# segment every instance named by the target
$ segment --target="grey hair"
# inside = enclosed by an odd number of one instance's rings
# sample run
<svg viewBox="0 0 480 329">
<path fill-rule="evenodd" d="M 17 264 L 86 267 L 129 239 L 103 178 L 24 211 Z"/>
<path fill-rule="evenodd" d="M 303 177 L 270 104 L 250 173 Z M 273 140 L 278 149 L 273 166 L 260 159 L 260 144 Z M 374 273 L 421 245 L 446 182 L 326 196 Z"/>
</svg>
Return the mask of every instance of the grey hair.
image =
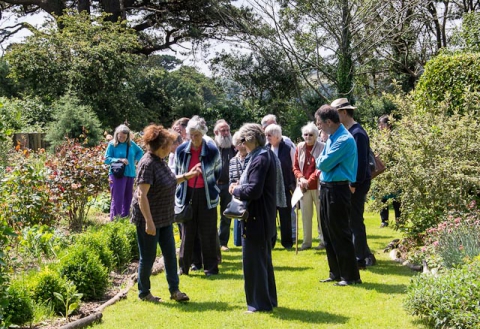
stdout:
<svg viewBox="0 0 480 329">
<path fill-rule="evenodd" d="M 233 146 L 236 146 L 240 144 L 240 139 L 241 141 L 240 135 L 240 131 L 236 131 L 232 137 L 232 142 Z"/>
<path fill-rule="evenodd" d="M 238 131 L 240 139 L 245 139 L 245 141 L 251 142 L 253 141 L 260 146 L 265 146 L 266 142 L 266 139 L 265 134 L 261 126 L 261 125 L 253 123 L 246 123 Z"/>
<path fill-rule="evenodd" d="M 119 143 L 118 139 L 118 135 L 119 133 L 123 133 L 127 135 L 126 144 L 127 142 L 129 146 L 130 144 L 131 136 L 131 132 L 129 128 L 129 127 L 124 124 L 120 124 L 115 130 L 113 138 L 113 145 L 116 147 Z"/>
<path fill-rule="evenodd" d="M 282 138 L 282 129 L 279 125 L 275 124 L 271 124 L 265 128 L 265 134 L 270 134 L 277 137 Z"/>
<path fill-rule="evenodd" d="M 311 133 L 314 135 L 315 139 L 318 138 L 319 134 L 319 131 L 316 125 L 312 122 L 308 122 L 306 125 L 301 128 L 302 134 L 302 135 L 307 133 Z"/>
<path fill-rule="evenodd" d="M 208 129 L 205 119 L 198 116 L 199 115 L 194 115 L 189 121 L 186 128 L 186 132 L 190 135 L 192 131 L 198 131 L 202 133 L 203 136 L 207 133 Z"/>
<path fill-rule="evenodd" d="M 226 124 L 230 129 L 230 125 L 227 122 L 227 121 L 223 119 L 219 119 L 216 123 L 214 127 L 214 133 L 215 133 L 218 131 L 218 127 L 221 125 L 225 125 Z"/>
<path fill-rule="evenodd" d="M 261 121 L 261 126 L 265 128 L 266 122 L 271 121 L 275 121 L 273 122 L 277 123 L 277 119 L 275 115 L 271 114 L 268 114 L 264 116 Z"/>
</svg>

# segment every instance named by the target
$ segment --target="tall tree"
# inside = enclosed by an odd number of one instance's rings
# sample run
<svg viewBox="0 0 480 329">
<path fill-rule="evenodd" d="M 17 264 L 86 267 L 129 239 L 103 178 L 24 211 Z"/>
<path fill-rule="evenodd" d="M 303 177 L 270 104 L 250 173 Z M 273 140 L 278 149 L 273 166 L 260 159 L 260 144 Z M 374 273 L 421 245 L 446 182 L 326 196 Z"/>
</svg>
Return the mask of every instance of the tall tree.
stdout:
<svg viewBox="0 0 480 329">
<path fill-rule="evenodd" d="M 224 40 L 236 34 L 243 32 L 243 27 L 237 24 L 237 17 L 254 21 L 254 17 L 249 8 L 233 6 L 232 0 L 192 0 L 172 1 L 150 0 L 18 0 L 1 0 L 0 5 L 0 12 L 9 10 L 17 12 L 22 15 L 41 11 L 59 17 L 65 14 L 65 9 L 75 9 L 79 12 L 85 11 L 91 13 L 103 12 L 110 14 L 105 18 L 115 23 L 119 20 L 127 20 L 130 27 L 138 32 L 142 46 L 139 51 L 147 55 L 159 50 L 165 50 L 176 44 L 188 41 L 195 42 L 211 39 Z M 5 27 L 0 37 L 1 42 L 22 28 L 33 29 L 28 23 L 20 23 Z"/>
</svg>

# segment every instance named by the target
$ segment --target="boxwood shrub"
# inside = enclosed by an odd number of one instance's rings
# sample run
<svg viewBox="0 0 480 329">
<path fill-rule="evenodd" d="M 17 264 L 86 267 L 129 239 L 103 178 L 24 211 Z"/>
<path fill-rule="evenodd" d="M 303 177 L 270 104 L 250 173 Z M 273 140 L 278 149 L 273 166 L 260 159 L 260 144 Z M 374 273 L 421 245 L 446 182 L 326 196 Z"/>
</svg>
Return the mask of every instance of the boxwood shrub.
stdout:
<svg viewBox="0 0 480 329">
<path fill-rule="evenodd" d="M 26 289 L 19 284 L 12 283 L 10 287 L 7 289 L 7 293 L 6 300 L 7 304 L 4 310 L 3 316 L 6 320 L 6 321 L 17 325 L 21 325 L 32 322 L 34 316 L 33 307 L 33 303 Z"/>
<path fill-rule="evenodd" d="M 87 301 L 92 300 L 98 300 L 102 298 L 108 286 L 108 270 L 102 263 L 95 249 L 84 245 L 76 244 L 70 248 L 69 247 L 68 253 L 61 261 L 59 268 L 60 274 L 74 283 L 77 288 L 78 292 L 83 294 L 83 300 Z"/>
<path fill-rule="evenodd" d="M 108 239 L 106 239 L 103 232 L 99 231 L 95 232 L 93 231 L 89 231 L 84 234 L 80 235 L 76 241 L 76 245 L 80 246 L 84 246 L 96 252 L 101 262 L 109 271 L 113 269 L 115 262 L 113 252 L 108 245 Z"/>
<path fill-rule="evenodd" d="M 58 314 L 60 315 L 65 312 L 65 307 L 61 301 L 54 296 L 54 291 L 62 295 L 65 295 L 67 291 L 67 282 L 64 277 L 61 277 L 59 273 L 49 268 L 44 268 L 43 270 L 37 273 L 33 279 L 32 288 L 32 297 L 35 302 L 43 304 L 48 305 Z"/>
</svg>

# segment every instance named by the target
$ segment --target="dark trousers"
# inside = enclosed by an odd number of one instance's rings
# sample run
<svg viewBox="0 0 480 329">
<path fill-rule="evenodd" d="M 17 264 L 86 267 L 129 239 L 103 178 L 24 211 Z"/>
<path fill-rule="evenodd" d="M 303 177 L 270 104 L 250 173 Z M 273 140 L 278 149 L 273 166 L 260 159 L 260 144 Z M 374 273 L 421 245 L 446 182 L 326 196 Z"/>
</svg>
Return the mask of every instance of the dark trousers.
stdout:
<svg viewBox="0 0 480 329">
<path fill-rule="evenodd" d="M 229 186 L 228 184 L 219 184 L 218 186 L 220 190 L 220 212 L 221 216 L 220 217 L 219 236 L 220 246 L 227 246 L 229 241 L 230 233 L 231 220 L 223 215 L 223 213 L 227 206 L 230 202 L 232 197 L 228 190 Z"/>
<path fill-rule="evenodd" d="M 362 184 L 356 188 L 355 192 L 351 196 L 351 204 L 350 225 L 352 232 L 356 258 L 360 265 L 365 265 L 365 258 L 369 257 L 371 253 L 370 249 L 367 242 L 366 230 L 363 217 L 366 199 L 367 194 L 370 188 L 371 181 L 367 181 Z"/>
<path fill-rule="evenodd" d="M 286 208 L 278 208 L 279 217 L 280 219 L 280 223 L 281 243 L 283 247 L 288 249 L 292 248 L 293 244 L 292 233 L 292 213 L 291 198 L 292 196 L 290 190 L 285 191 L 286 196 L 287 206 Z"/>
<path fill-rule="evenodd" d="M 193 261 L 193 257 L 195 241 L 197 234 L 200 242 L 201 250 L 201 257 L 203 261 L 204 273 L 218 274 L 218 261 L 216 243 L 218 238 L 217 231 L 217 208 L 207 209 L 206 193 L 204 188 L 196 188 L 192 200 L 193 214 L 193 219 L 183 224 L 182 238 L 179 255 L 179 263 L 180 269 L 184 274 L 188 274 L 191 265 Z M 189 202 L 192 195 L 193 188 L 188 188 L 185 202 Z"/>
<path fill-rule="evenodd" d="M 272 311 L 273 307 L 277 307 L 277 294 L 272 259 L 272 249 L 271 242 L 265 240 L 261 241 L 242 238 L 243 248 L 242 247 L 243 262 L 244 286 L 246 297 L 247 307 L 249 311 Z"/>
<path fill-rule="evenodd" d="M 360 276 L 355 255 L 355 251 L 352 239 L 352 233 L 349 224 L 351 206 L 350 202 L 351 198 L 351 192 L 348 185 L 340 185 L 331 187 L 321 186 L 320 195 L 321 226 L 323 231 L 326 250 L 330 273 L 330 278 L 338 280 L 358 280 Z"/>
<path fill-rule="evenodd" d="M 145 231 L 145 224 L 141 224 L 137 226 L 137 236 L 139 252 L 140 257 L 138 271 L 138 283 L 139 297 L 143 298 L 150 293 L 150 278 L 154 262 L 156 257 L 157 243 L 159 244 L 164 260 L 166 276 L 170 293 L 179 290 L 179 278 L 177 273 L 176 250 L 172 225 L 156 229 L 156 235 L 148 235 Z"/>
<path fill-rule="evenodd" d="M 394 200 L 392 204 L 394 209 L 395 215 L 395 219 L 397 220 L 400 218 L 401 214 L 400 207 L 401 205 L 399 201 Z M 388 204 L 386 207 L 382 209 L 380 213 L 381 221 L 384 222 L 388 222 L 389 218 L 389 213 Z M 389 198 L 382 198 L 382 203 L 386 203 L 388 199 Z"/>
</svg>

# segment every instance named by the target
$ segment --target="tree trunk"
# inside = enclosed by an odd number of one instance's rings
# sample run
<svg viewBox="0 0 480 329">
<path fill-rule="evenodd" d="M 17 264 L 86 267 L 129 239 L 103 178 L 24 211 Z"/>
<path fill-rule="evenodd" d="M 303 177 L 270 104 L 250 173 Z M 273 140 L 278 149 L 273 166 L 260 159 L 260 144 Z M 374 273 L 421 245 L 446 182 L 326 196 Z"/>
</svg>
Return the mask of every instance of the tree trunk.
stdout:
<svg viewBox="0 0 480 329">
<path fill-rule="evenodd" d="M 351 98 L 353 83 L 353 65 L 351 49 L 351 36 L 350 25 L 351 19 L 348 0 L 342 0 L 342 11 L 341 32 L 341 37 L 338 52 L 337 83 L 337 91 L 338 97 L 342 97 Z"/>
</svg>

